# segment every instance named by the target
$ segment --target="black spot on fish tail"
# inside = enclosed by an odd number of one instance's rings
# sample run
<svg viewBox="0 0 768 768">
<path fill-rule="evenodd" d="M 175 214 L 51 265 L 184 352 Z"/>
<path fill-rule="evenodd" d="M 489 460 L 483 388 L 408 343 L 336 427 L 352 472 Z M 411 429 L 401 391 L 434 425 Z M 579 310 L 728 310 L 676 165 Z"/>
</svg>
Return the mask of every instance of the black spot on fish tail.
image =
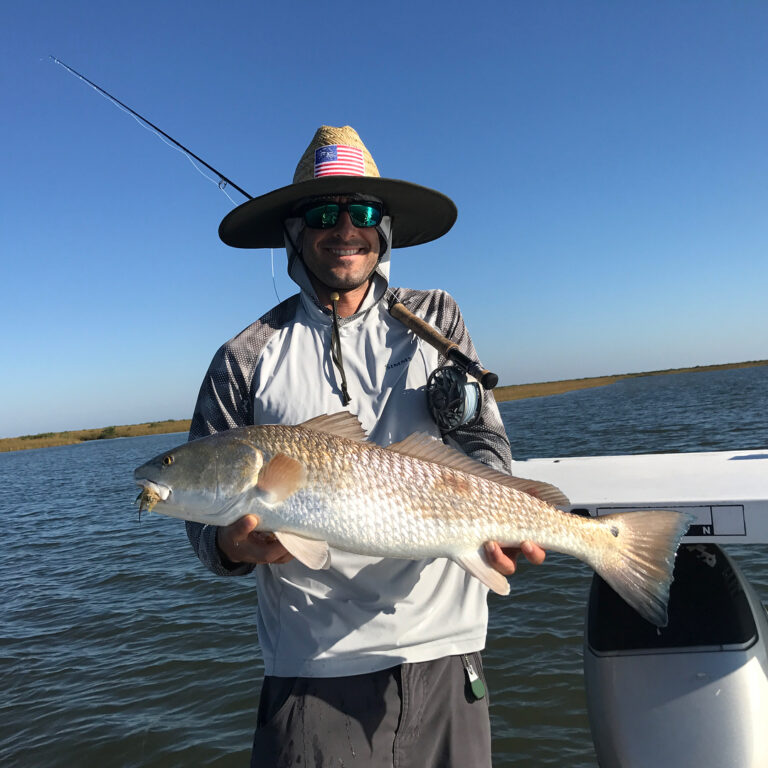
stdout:
<svg viewBox="0 0 768 768">
<path fill-rule="evenodd" d="M 693 518 L 687 514 L 672 510 L 644 510 L 612 514 L 602 519 L 613 536 L 622 540 L 609 548 L 605 558 L 596 568 L 599 575 L 631 606 L 646 620 L 657 627 L 667 626 L 667 609 L 670 585 L 672 581 L 676 551 Z"/>
</svg>

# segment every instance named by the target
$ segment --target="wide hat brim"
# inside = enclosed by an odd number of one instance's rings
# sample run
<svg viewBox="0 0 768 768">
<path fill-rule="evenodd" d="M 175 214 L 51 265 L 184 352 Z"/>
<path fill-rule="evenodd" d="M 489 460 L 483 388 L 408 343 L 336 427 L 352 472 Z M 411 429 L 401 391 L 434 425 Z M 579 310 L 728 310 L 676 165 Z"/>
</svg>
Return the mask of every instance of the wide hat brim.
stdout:
<svg viewBox="0 0 768 768">
<path fill-rule="evenodd" d="M 284 246 L 283 221 L 290 217 L 299 200 L 316 196 L 354 194 L 369 194 L 383 201 L 386 214 L 392 218 L 393 248 L 407 247 L 435 240 L 450 230 L 458 216 L 456 206 L 450 198 L 435 190 L 404 181 L 373 176 L 350 176 L 332 175 L 289 185 L 252 199 L 232 210 L 222 221 L 219 227 L 219 236 L 226 245 L 242 248 L 280 248 Z"/>
</svg>

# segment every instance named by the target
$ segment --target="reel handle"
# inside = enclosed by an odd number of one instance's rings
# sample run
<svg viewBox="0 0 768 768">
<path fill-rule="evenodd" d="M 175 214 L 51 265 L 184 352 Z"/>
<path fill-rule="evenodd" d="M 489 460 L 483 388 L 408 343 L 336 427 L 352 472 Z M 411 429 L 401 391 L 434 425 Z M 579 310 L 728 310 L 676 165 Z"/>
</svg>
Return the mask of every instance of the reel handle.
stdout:
<svg viewBox="0 0 768 768">
<path fill-rule="evenodd" d="M 390 293 L 389 300 L 389 313 L 402 323 L 420 338 L 430 344 L 449 360 L 477 379 L 486 390 L 493 389 L 498 383 L 498 375 L 485 369 L 462 352 L 456 343 L 448 339 L 426 322 L 409 311 L 394 295 Z"/>
</svg>

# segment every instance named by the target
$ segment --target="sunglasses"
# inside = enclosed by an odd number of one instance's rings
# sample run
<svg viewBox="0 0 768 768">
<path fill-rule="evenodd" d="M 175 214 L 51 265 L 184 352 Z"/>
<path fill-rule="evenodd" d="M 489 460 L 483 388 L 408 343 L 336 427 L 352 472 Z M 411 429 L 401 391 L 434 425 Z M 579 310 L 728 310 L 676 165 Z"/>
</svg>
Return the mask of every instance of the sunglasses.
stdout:
<svg viewBox="0 0 768 768">
<path fill-rule="evenodd" d="M 303 217 L 307 226 L 313 229 L 330 229 L 336 226 L 342 211 L 347 211 L 354 226 L 358 228 L 371 228 L 376 226 L 380 223 L 383 216 L 383 208 L 379 203 L 363 201 L 359 202 L 337 203 L 326 203 L 314 205 L 303 210 Z"/>
</svg>

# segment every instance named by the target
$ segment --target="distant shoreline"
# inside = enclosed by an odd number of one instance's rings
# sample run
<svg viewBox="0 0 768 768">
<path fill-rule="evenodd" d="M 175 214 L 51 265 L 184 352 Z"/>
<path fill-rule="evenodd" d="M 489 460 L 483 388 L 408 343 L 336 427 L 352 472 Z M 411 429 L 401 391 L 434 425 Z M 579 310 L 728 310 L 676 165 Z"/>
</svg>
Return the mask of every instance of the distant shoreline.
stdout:
<svg viewBox="0 0 768 768">
<path fill-rule="evenodd" d="M 94 440 L 183 432 L 189 432 L 190 420 L 169 420 L 82 430 L 45 433 L 0 439 L 0 452 L 52 447 L 82 443 Z M 752 361 L 643 372 L 518 385 L 498 386 L 493 390 L 497 402 L 561 394 L 582 389 L 605 386 L 624 379 L 648 376 L 745 368 L 768 365 L 768 360 Z"/>
<path fill-rule="evenodd" d="M 625 379 L 661 375 L 747 368 L 768 365 L 768 360 L 720 364 L 632 373 L 548 382 L 505 386 L 498 386 L 493 390 L 497 402 L 528 398 L 554 395 L 582 389 L 605 386 Z"/>
</svg>

